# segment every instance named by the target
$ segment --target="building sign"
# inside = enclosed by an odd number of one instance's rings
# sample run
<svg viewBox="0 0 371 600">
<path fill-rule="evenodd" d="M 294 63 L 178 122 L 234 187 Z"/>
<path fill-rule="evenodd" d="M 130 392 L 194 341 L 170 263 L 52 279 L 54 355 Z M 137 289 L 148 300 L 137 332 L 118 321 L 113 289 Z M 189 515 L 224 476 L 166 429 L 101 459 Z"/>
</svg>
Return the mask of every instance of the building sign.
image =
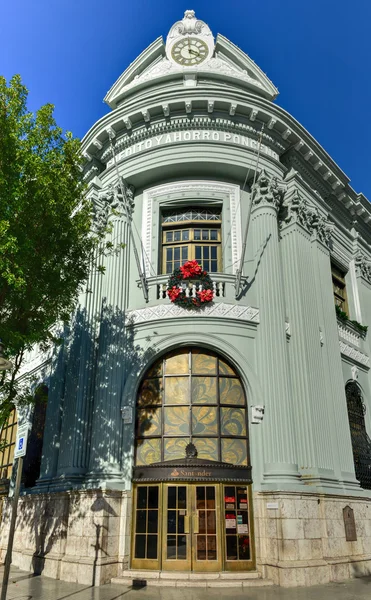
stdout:
<svg viewBox="0 0 371 600">
<path fill-rule="evenodd" d="M 201 143 L 215 142 L 247 148 L 257 150 L 258 144 L 257 140 L 238 134 L 219 131 L 197 130 L 186 130 L 161 134 L 136 143 L 129 146 L 116 155 L 116 160 L 120 161 L 145 151 L 172 144 L 190 142 L 203 142 Z M 261 144 L 260 152 L 273 158 L 279 161 L 279 155 L 265 144 Z M 107 167 L 113 166 L 114 162 L 111 158 L 107 163 Z"/>
<path fill-rule="evenodd" d="M 153 481 L 233 481 L 247 483 L 251 483 L 251 466 L 238 466 L 210 461 L 203 461 L 199 459 L 193 460 L 181 460 L 174 465 L 175 463 L 167 465 L 166 462 L 143 466 L 138 466 L 134 467 L 133 478 L 134 482 Z M 235 507 L 236 500 L 233 496 L 233 500 L 227 503 Z M 224 502 L 227 502 L 227 497 Z"/>
<path fill-rule="evenodd" d="M 347 506 L 343 510 L 343 516 L 345 531 L 346 541 L 357 541 L 356 527 L 355 524 L 354 513 L 353 509 Z"/>
</svg>

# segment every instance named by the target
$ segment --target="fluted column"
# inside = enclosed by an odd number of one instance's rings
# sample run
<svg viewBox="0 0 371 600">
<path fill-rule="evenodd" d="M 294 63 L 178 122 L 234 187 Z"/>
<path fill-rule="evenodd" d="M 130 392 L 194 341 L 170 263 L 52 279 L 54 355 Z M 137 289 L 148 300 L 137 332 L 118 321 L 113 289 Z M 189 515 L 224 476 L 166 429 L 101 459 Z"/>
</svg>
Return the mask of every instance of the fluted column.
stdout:
<svg viewBox="0 0 371 600">
<path fill-rule="evenodd" d="M 282 197 L 282 191 L 275 178 L 270 177 L 263 171 L 259 176 L 252 194 L 253 207 L 251 225 L 255 257 L 255 281 L 258 304 L 260 312 L 260 323 L 256 340 L 256 351 L 257 369 L 264 395 L 265 412 L 262 430 L 264 454 L 264 471 L 262 487 L 266 489 L 297 489 L 300 485 L 294 441 L 292 411 L 288 369 L 288 359 L 285 326 L 285 310 L 282 280 L 283 276 L 281 265 L 277 218 L 277 213 Z"/>
<path fill-rule="evenodd" d="M 323 335 L 323 353 L 324 383 L 329 401 L 328 409 L 332 425 L 331 430 L 331 442 L 333 447 L 334 465 L 334 471 L 345 490 L 359 489 L 359 484 L 355 478 L 352 448 L 343 375 L 342 369 L 338 330 L 333 294 L 330 259 L 329 250 L 324 242 L 326 241 L 317 228 L 317 232 L 312 241 L 312 252 L 314 268 L 314 282 L 316 289 L 316 296 Z"/>
<path fill-rule="evenodd" d="M 118 248 L 125 247 L 118 252 L 110 252 L 105 261 L 104 289 L 101 315 L 96 380 L 95 384 L 89 471 L 87 478 L 91 485 L 102 485 L 106 481 L 117 486 L 123 484 L 122 463 L 122 432 L 121 399 L 125 381 L 126 355 L 125 311 L 127 306 L 128 280 L 130 261 L 130 231 L 126 211 L 116 209 L 114 215 L 108 219 L 111 230 L 107 240 Z"/>
<path fill-rule="evenodd" d="M 331 425 L 327 392 L 324 382 L 325 378 L 320 335 L 320 324 L 311 247 L 311 236 L 319 222 L 318 212 L 307 203 L 297 190 L 287 192 L 284 204 L 286 208 L 281 229 L 281 243 L 284 274 L 286 305 L 292 334 L 289 346 L 289 357 L 297 449 L 301 475 L 305 477 L 306 483 L 319 486 L 322 490 L 340 486 L 333 469 L 334 464 L 333 449 L 331 442 Z"/>
</svg>

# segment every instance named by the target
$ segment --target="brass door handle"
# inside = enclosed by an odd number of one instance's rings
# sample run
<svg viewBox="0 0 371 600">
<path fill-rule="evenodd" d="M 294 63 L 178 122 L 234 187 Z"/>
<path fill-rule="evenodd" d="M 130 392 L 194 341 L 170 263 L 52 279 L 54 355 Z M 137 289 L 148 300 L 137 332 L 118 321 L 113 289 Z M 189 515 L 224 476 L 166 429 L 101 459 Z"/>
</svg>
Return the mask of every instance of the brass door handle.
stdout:
<svg viewBox="0 0 371 600">
<path fill-rule="evenodd" d="M 194 519 L 194 533 L 199 533 L 199 512 L 197 509 Z"/>
</svg>

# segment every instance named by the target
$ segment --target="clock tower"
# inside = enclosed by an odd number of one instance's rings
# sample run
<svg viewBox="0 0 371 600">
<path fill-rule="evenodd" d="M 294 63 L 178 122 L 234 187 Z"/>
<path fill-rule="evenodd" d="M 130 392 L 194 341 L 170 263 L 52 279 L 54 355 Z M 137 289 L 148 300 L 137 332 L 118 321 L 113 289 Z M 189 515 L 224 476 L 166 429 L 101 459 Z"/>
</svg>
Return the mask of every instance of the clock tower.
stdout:
<svg viewBox="0 0 371 600">
<path fill-rule="evenodd" d="M 166 56 L 171 62 L 184 67 L 194 67 L 206 62 L 213 56 L 215 43 L 214 38 L 210 29 L 203 21 L 196 19 L 194 10 L 186 10 L 184 14 L 184 18 L 173 25 L 167 37 L 166 44 Z"/>
</svg>

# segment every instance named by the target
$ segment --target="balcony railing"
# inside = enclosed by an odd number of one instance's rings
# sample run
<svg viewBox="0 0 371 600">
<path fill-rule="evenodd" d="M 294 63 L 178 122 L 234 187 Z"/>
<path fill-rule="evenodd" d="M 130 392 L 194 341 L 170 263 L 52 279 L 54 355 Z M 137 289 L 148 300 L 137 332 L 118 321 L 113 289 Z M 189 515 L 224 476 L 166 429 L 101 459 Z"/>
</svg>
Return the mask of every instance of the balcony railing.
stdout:
<svg viewBox="0 0 371 600">
<path fill-rule="evenodd" d="M 234 291 L 235 275 L 228 275 L 221 273 L 213 273 L 211 275 L 213 282 L 214 299 L 216 300 L 226 298 L 227 294 L 227 287 L 229 287 L 229 294 Z M 156 277 L 151 277 L 147 279 L 149 290 L 150 302 L 161 301 L 168 298 L 167 293 L 168 286 L 167 285 L 169 277 L 168 275 L 160 275 Z M 186 287 L 185 292 L 187 297 L 196 297 L 197 292 L 202 290 L 202 284 L 196 282 Z"/>
</svg>

